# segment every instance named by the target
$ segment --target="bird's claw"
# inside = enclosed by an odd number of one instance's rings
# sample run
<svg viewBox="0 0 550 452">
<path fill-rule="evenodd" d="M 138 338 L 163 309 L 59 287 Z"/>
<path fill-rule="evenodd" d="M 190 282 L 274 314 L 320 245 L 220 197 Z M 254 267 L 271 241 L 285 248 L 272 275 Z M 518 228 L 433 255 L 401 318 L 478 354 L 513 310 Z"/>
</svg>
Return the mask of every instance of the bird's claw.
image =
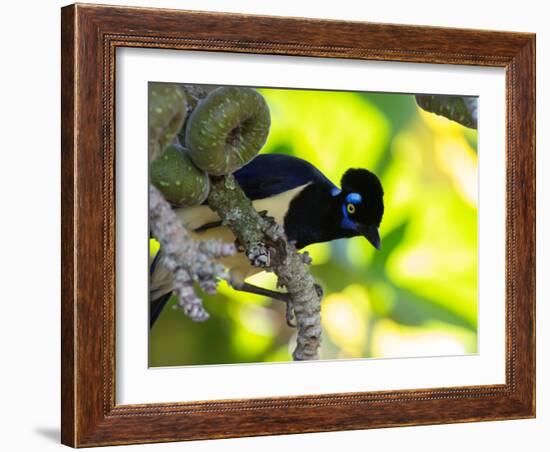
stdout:
<svg viewBox="0 0 550 452">
<path fill-rule="evenodd" d="M 286 302 L 286 322 L 289 327 L 293 328 L 297 328 L 297 322 L 295 321 L 295 317 L 294 310 L 292 304 L 291 297 L 287 295 Z M 315 283 L 314 287 L 319 298 L 322 299 L 324 292 L 323 288 L 319 284 Z"/>
<path fill-rule="evenodd" d="M 324 290 L 323 290 L 322 286 L 316 283 L 315 282 L 314 287 L 319 298 L 320 299 L 322 299 L 324 294 Z"/>
<path fill-rule="evenodd" d="M 292 304 L 289 297 L 287 301 L 286 306 L 286 322 L 288 326 L 292 328 L 296 328 L 297 327 L 297 323 L 292 320 L 295 318 L 293 309 Z"/>
</svg>

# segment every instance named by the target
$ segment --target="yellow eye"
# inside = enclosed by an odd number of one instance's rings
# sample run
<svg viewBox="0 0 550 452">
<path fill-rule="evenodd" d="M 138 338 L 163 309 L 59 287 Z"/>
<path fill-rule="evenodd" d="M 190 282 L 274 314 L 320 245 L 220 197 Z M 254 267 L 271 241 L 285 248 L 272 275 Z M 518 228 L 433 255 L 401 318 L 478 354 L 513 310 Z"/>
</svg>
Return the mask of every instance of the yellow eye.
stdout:
<svg viewBox="0 0 550 452">
<path fill-rule="evenodd" d="M 355 205 L 351 203 L 348 203 L 346 209 L 347 207 L 347 212 L 350 214 L 354 214 L 356 210 Z"/>
</svg>

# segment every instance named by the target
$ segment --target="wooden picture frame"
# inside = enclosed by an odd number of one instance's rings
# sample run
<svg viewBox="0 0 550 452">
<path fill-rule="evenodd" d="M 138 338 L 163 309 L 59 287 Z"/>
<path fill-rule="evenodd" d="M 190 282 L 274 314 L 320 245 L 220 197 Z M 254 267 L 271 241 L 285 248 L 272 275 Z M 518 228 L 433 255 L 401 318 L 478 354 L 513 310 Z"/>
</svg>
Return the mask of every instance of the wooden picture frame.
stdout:
<svg viewBox="0 0 550 452">
<path fill-rule="evenodd" d="M 533 34 L 350 22 L 87 5 L 74 5 L 62 8 L 62 404 L 62 443 L 76 447 L 374 428 L 381 427 L 524 418 L 535 417 L 535 38 Z M 373 60 L 503 67 L 506 73 L 506 384 L 499 385 L 332 394 L 307 396 L 133 405 L 115 404 L 115 117 L 115 50 L 120 47 L 138 47 Z"/>
</svg>

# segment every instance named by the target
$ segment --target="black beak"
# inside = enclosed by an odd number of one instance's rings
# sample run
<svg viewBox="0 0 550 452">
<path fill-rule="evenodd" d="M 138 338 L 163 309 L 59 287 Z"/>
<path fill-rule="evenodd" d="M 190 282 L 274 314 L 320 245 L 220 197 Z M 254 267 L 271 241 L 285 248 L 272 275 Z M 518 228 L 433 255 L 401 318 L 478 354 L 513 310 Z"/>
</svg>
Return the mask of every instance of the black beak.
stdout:
<svg viewBox="0 0 550 452">
<path fill-rule="evenodd" d="M 378 250 L 380 250 L 380 245 L 381 247 L 379 232 L 377 227 L 373 225 L 368 225 L 370 226 L 362 226 L 360 227 L 360 231 L 367 240 Z"/>
</svg>

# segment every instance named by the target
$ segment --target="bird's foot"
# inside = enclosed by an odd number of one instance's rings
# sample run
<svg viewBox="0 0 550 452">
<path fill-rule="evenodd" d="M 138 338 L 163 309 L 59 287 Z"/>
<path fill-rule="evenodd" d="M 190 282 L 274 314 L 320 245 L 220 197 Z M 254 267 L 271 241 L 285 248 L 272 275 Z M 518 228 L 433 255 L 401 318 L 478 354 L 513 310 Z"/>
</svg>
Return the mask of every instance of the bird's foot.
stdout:
<svg viewBox="0 0 550 452">
<path fill-rule="evenodd" d="M 287 301 L 286 304 L 286 311 L 285 316 L 287 325 L 292 328 L 296 328 L 298 323 L 294 321 L 295 317 L 294 311 L 292 303 L 290 296 L 289 296 Z"/>
<path fill-rule="evenodd" d="M 324 290 L 323 290 L 322 286 L 316 283 L 315 282 L 314 287 L 319 298 L 320 299 L 322 299 L 324 294 Z"/>
<path fill-rule="evenodd" d="M 285 316 L 287 325 L 291 327 L 296 327 L 296 323 L 292 321 L 294 317 L 294 312 L 291 299 L 290 294 L 284 292 L 280 292 L 263 288 L 244 282 L 237 284 L 232 282 L 232 287 L 236 290 L 251 293 L 268 297 L 277 300 L 284 302 L 286 305 L 286 312 Z"/>
</svg>

